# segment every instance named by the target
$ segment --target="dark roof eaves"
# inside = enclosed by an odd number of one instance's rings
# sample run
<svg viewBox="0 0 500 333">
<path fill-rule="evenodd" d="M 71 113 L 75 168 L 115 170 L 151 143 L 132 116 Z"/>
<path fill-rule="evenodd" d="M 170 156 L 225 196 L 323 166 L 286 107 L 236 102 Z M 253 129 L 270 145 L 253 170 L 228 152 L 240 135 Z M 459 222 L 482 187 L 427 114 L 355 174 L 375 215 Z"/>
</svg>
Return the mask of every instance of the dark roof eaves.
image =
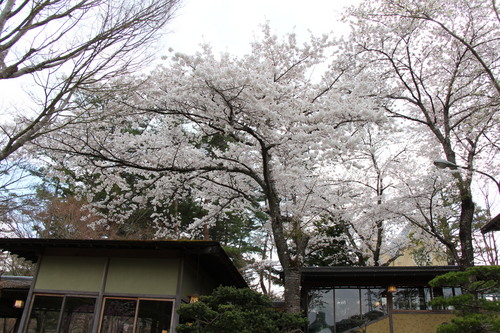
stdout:
<svg viewBox="0 0 500 333">
<path fill-rule="evenodd" d="M 186 251 L 199 254 L 209 254 L 218 258 L 218 260 L 227 270 L 233 277 L 240 287 L 247 287 L 247 284 L 232 262 L 218 241 L 196 240 L 133 240 L 83 239 L 57 239 L 35 238 L 4 238 L 0 240 L 0 250 L 7 251 L 17 255 L 33 262 L 37 262 L 39 256 L 43 254 L 46 249 L 51 248 L 106 249 L 119 249 L 156 250 L 175 250 Z"/>
<path fill-rule="evenodd" d="M 459 266 L 333 266 L 331 267 L 306 267 L 302 269 L 303 275 L 329 275 L 333 274 L 338 275 L 350 275 L 354 274 L 358 275 L 363 274 L 369 275 L 370 274 L 382 274 L 380 275 L 389 274 L 391 275 L 396 274 L 414 274 L 421 275 L 441 273 L 445 273 L 451 271 L 459 271 Z"/>
<path fill-rule="evenodd" d="M 482 227 L 480 231 L 484 234 L 493 231 L 499 231 L 500 229 L 500 214 L 499 214 L 496 216 Z"/>
</svg>

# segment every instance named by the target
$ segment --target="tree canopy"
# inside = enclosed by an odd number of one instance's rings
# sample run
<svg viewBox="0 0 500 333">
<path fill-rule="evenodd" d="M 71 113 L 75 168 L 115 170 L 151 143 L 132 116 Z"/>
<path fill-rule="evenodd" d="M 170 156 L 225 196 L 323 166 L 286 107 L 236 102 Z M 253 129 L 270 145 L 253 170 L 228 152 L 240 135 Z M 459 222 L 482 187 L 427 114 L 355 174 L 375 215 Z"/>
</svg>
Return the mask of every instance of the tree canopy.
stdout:
<svg viewBox="0 0 500 333">
<path fill-rule="evenodd" d="M 58 107 L 36 119 L 36 130 L 20 141 L 30 159 L 42 162 L 49 178 L 70 186 L 72 195 L 88 216 L 80 218 L 95 229 L 118 230 L 126 235 L 141 231 L 143 236 L 173 239 L 215 237 L 234 249 L 235 257 L 248 250 L 260 256 L 259 283 L 264 291 L 263 273 L 274 272 L 269 253 L 276 252 L 283 275 L 286 311 L 300 311 L 300 275 L 303 265 L 335 264 L 388 265 L 410 247 L 439 248 L 451 261 L 467 267 L 474 264 L 473 237 L 478 210 L 473 183 L 496 178 L 498 143 L 498 11 L 490 1 L 379 1 L 367 1 L 347 14 L 353 26 L 352 34 L 344 39 L 313 35 L 303 44 L 293 33 L 277 37 L 266 23 L 247 55 L 215 54 L 207 44 L 194 54 L 168 53 L 159 66 L 148 73 L 130 73 L 106 80 L 116 67 L 100 73 L 90 71 L 81 85 L 65 91 L 55 103 Z M 450 173 L 435 169 L 431 161 L 444 157 L 456 166 Z M 65 81 L 48 81 L 73 85 L 71 76 Z M 47 207 L 59 208 L 57 199 Z M 136 36 L 141 42 L 148 34 Z"/>
</svg>

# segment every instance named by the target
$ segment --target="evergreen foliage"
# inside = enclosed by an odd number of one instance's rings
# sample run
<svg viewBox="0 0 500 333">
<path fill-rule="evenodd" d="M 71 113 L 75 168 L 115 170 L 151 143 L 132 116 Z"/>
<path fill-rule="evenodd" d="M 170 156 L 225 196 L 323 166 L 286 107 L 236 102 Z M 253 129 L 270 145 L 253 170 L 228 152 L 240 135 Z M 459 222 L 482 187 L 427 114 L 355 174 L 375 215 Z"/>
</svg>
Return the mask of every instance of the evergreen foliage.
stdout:
<svg viewBox="0 0 500 333">
<path fill-rule="evenodd" d="M 305 326 L 307 319 L 298 314 L 290 314 L 272 308 L 272 303 L 268 297 L 250 289 L 239 289 L 232 287 L 225 287 L 221 286 L 215 290 L 210 296 L 202 296 L 198 302 L 187 304 L 183 304 L 178 311 L 181 317 L 181 323 L 177 327 L 177 332 L 182 333 L 231 333 L 235 332 L 246 333 L 254 333 L 258 332 L 265 333 L 294 332 L 302 332 L 301 328 Z"/>
<path fill-rule="evenodd" d="M 438 328 L 437 333 L 475 333 L 500 332 L 500 301 L 498 298 L 500 294 L 500 266 L 482 266 L 478 267 L 471 267 L 464 271 L 452 272 L 437 277 L 430 282 L 431 287 L 454 286 L 460 286 L 464 294 L 449 298 L 439 297 L 434 299 L 431 303 L 434 306 L 452 307 L 456 310 L 457 318 L 452 319 L 451 323 L 445 323 Z"/>
</svg>

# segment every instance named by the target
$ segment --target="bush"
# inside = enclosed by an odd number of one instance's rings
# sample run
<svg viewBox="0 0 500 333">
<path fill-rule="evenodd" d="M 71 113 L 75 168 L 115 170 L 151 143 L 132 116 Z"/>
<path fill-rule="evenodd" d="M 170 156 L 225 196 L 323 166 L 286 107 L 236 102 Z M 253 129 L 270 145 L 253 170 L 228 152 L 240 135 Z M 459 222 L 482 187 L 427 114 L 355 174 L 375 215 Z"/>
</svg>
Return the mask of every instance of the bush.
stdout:
<svg viewBox="0 0 500 333">
<path fill-rule="evenodd" d="M 209 296 L 201 296 L 198 302 L 187 304 L 183 304 L 178 311 L 182 322 L 177 327 L 177 332 L 182 333 L 263 333 L 298 332 L 302 332 L 301 328 L 305 327 L 307 319 L 298 314 L 289 314 L 273 309 L 271 300 L 266 296 L 249 289 L 239 289 L 231 287 L 219 287 Z"/>
<path fill-rule="evenodd" d="M 500 332 L 500 302 L 498 298 L 500 295 L 500 266 L 482 266 L 478 267 L 471 267 L 464 271 L 456 272 L 451 272 L 437 277 L 430 282 L 431 287 L 460 286 L 464 294 L 449 298 L 438 297 L 430 303 L 434 306 L 453 307 L 456 311 L 457 318 L 452 319 L 451 323 L 447 323 L 438 327 L 437 333 L 473 333 Z"/>
</svg>

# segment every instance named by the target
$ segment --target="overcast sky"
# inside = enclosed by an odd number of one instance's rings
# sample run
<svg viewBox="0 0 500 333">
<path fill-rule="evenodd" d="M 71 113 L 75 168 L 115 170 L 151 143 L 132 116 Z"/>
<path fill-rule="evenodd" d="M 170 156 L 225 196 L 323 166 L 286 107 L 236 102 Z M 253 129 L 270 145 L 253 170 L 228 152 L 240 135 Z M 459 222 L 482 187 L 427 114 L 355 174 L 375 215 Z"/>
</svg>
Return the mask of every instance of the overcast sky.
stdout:
<svg viewBox="0 0 500 333">
<path fill-rule="evenodd" d="M 338 34 L 347 32 L 347 26 L 339 23 L 344 7 L 358 3 L 362 0 L 251 0 L 182 0 L 182 6 L 177 12 L 173 20 L 169 22 L 167 29 L 168 33 L 163 39 L 159 55 L 168 55 L 167 49 L 171 48 L 175 51 L 191 54 L 199 50 L 202 43 L 208 43 L 212 45 L 215 53 L 226 51 L 238 55 L 243 55 L 250 50 L 250 44 L 260 32 L 260 26 L 269 20 L 272 31 L 280 35 L 291 32 L 297 33 L 299 40 L 307 38 L 310 30 L 315 35 L 332 32 Z M 30 90 L 25 85 L 31 84 L 31 80 L 25 84 L 21 80 L 0 80 L 0 92 L 10 91 L 0 101 L 0 119 L 3 112 L 7 112 L 7 118 L 12 118 L 12 112 L 15 108 L 11 103 L 16 103 L 26 95 L 19 89 Z"/>
<path fill-rule="evenodd" d="M 182 6 L 168 26 L 170 33 L 164 38 L 165 46 L 171 47 L 176 51 L 187 53 L 192 53 L 199 50 L 199 43 L 210 43 L 216 52 L 227 51 L 237 54 L 243 54 L 249 50 L 249 44 L 260 31 L 259 26 L 269 20 L 272 31 L 281 35 L 290 32 L 295 32 L 299 37 L 308 37 L 308 30 L 317 35 L 330 32 L 337 34 L 345 32 L 347 27 L 339 23 L 344 7 L 349 5 L 358 4 L 360 0 L 264 0 L 245 1 L 241 0 L 184 0 Z"/>
</svg>

